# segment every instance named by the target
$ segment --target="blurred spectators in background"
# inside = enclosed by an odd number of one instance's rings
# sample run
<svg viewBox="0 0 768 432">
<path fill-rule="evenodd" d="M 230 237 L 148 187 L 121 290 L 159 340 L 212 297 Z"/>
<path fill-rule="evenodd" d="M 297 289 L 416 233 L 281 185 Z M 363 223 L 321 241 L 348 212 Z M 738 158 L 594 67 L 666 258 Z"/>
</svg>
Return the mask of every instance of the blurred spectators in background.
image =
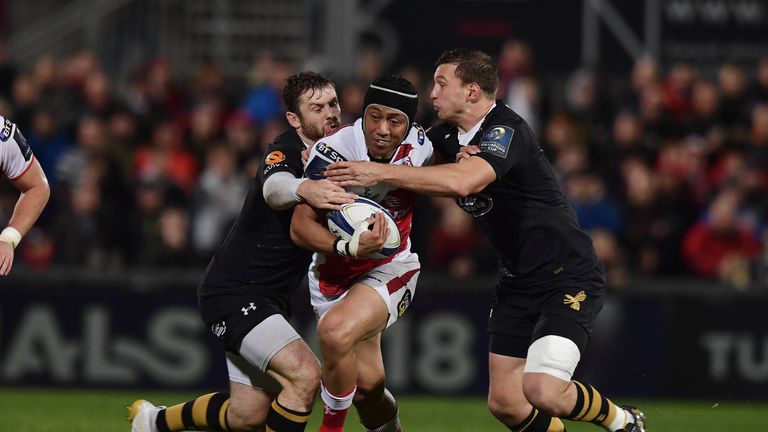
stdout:
<svg viewBox="0 0 768 432">
<path fill-rule="evenodd" d="M 238 213 L 250 178 L 254 176 L 267 143 L 285 127 L 279 95 L 285 79 L 295 67 L 269 50 L 256 53 L 246 81 L 227 76 L 212 58 L 204 58 L 196 69 L 182 74 L 161 56 L 138 66 L 126 81 L 109 77 L 94 54 L 86 50 L 62 59 L 41 57 L 28 70 L 11 63 L 0 41 L 0 113 L 16 122 L 24 131 L 54 190 L 49 206 L 21 250 L 19 266 L 41 271 L 51 265 L 72 265 L 98 270 L 119 270 L 134 266 L 197 268 L 206 261 Z M 535 53 L 523 40 L 502 41 L 497 56 L 501 82 L 498 95 L 533 126 L 569 200 L 607 267 L 609 283 L 616 288 L 629 284 L 633 277 L 678 276 L 719 279 L 740 287 L 765 278 L 768 204 L 768 57 L 754 64 L 726 61 L 708 75 L 681 61 L 665 70 L 649 58 L 639 58 L 625 76 L 607 76 L 585 68 L 557 77 L 544 76 L 535 67 Z M 426 268 L 443 270 L 460 278 L 494 271 L 494 258 L 472 220 L 448 199 L 424 199 L 428 217 L 416 217 L 414 240 L 427 259 Z M 337 84 L 346 123 L 361 115 L 362 97 L 370 79 L 389 69 L 376 50 L 366 48 L 359 57 L 354 76 Z M 422 95 L 417 120 L 428 128 L 435 120 L 430 101 L 431 76 L 414 65 L 399 65 L 395 70 L 413 82 Z M 0 189 L 0 217 L 7 218 L 14 191 Z"/>
</svg>

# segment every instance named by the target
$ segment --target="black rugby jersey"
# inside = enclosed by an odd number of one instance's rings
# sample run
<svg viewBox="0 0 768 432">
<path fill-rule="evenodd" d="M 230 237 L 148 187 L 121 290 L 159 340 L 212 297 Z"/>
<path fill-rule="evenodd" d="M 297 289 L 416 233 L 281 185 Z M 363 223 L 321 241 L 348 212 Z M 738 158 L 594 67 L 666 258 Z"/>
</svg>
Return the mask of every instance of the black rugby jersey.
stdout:
<svg viewBox="0 0 768 432">
<path fill-rule="evenodd" d="M 278 172 L 288 172 L 298 178 L 303 176 L 301 152 L 305 147 L 295 130 L 291 129 L 278 136 L 268 147 L 257 176 L 253 181 L 242 209 L 233 226 L 209 263 L 198 290 L 200 300 L 211 296 L 232 293 L 249 293 L 268 296 L 286 305 L 306 274 L 311 258 L 311 252 L 295 245 L 290 238 L 290 227 L 293 208 L 280 211 L 273 210 L 265 201 L 263 194 L 263 184 L 268 177 Z"/>
<path fill-rule="evenodd" d="M 460 206 L 475 217 L 491 242 L 499 257 L 502 286 L 523 287 L 564 282 L 571 283 L 583 279 L 604 281 L 603 268 L 596 256 L 591 239 L 578 224 L 576 214 L 563 195 L 552 169 L 529 126 L 524 120 L 501 101 L 496 101 L 496 107 L 489 112 L 478 131 L 469 144 L 479 146 L 482 152 L 477 155 L 490 164 L 496 172 L 496 179 L 479 193 L 456 200 Z M 457 126 L 440 124 L 431 129 L 428 134 L 436 149 L 447 161 L 453 161 L 460 148 Z"/>
</svg>

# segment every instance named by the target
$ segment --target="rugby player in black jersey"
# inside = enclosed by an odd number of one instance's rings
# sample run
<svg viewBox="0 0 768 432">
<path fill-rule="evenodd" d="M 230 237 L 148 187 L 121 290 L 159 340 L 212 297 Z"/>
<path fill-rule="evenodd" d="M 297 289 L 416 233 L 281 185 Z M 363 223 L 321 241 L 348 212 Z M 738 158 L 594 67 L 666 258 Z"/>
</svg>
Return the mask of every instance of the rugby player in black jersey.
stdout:
<svg viewBox="0 0 768 432">
<path fill-rule="evenodd" d="M 513 431 L 538 432 L 565 431 L 561 418 L 595 423 L 610 431 L 645 432 L 644 414 L 634 407 L 618 407 L 590 385 L 572 377 L 602 305 L 605 292 L 604 268 L 596 256 L 590 237 L 579 226 L 574 212 L 563 196 L 550 166 L 527 123 L 501 101 L 495 101 L 499 75 L 490 56 L 478 50 L 451 50 L 437 60 L 431 97 L 439 119 L 445 122 L 432 128 L 428 134 L 438 152 L 447 160 L 459 159 L 457 163 L 421 168 L 358 162 L 341 162 L 330 165 L 325 175 L 343 186 L 369 186 L 381 182 L 427 194 L 457 197 L 459 206 L 475 217 L 492 243 L 498 255 L 500 279 L 497 283 L 488 327 L 490 335 L 489 357 L 490 383 L 488 402 L 492 414 Z"/>
<path fill-rule="evenodd" d="M 231 393 L 213 393 L 170 407 L 159 407 L 139 399 L 129 407 L 129 418 L 132 422 L 132 432 L 154 432 L 192 430 L 228 431 L 304 431 L 319 386 L 320 369 L 318 360 L 289 322 L 291 298 L 306 274 L 313 253 L 295 246 L 290 239 L 290 226 L 294 206 L 301 201 L 320 209 L 337 210 L 340 204 L 354 201 L 355 196 L 327 180 L 311 181 L 304 180 L 301 152 L 326 135 L 335 132 L 339 128 L 340 110 L 334 84 L 323 75 L 304 71 L 288 78 L 282 95 L 290 128 L 268 145 L 265 158 L 247 196 L 241 213 L 209 264 L 198 288 L 199 305 L 203 321 L 225 346 Z M 382 240 L 370 241 L 364 232 L 358 245 L 363 253 L 377 251 L 383 244 Z"/>
</svg>

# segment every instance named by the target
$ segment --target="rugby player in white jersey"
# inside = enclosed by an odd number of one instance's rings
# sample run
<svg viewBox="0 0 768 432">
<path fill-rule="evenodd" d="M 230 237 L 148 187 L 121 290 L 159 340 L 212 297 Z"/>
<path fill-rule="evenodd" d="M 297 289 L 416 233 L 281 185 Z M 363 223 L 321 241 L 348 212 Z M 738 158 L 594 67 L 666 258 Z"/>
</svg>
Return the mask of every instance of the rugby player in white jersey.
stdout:
<svg viewBox="0 0 768 432">
<path fill-rule="evenodd" d="M 370 188 L 353 188 L 348 191 L 380 203 L 393 217 L 400 232 L 401 244 L 396 253 L 384 259 L 368 258 L 345 241 L 335 237 L 326 227 L 324 213 L 306 205 L 297 206 L 291 223 L 291 235 L 295 243 L 315 251 L 309 274 L 311 300 L 319 320 L 317 329 L 323 358 L 321 396 L 326 408 L 320 432 L 341 432 L 348 408 L 354 403 L 366 430 L 392 432 L 400 430 L 398 411 L 394 398 L 384 385 L 384 368 L 381 350 L 381 334 L 405 312 L 413 298 L 420 269 L 419 257 L 412 252 L 409 238 L 415 193 L 384 184 Z M 304 176 L 321 180 L 327 164 L 341 160 L 368 160 L 385 164 L 420 166 L 431 163 L 433 153 L 432 146 L 423 129 L 413 122 L 418 106 L 417 92 L 411 83 L 399 76 L 388 75 L 376 78 L 365 94 L 363 117 L 353 124 L 319 141 L 311 150 Z M 377 214 L 371 229 L 375 234 L 386 238 L 387 234 L 381 214 Z"/>
<path fill-rule="evenodd" d="M 0 164 L 3 173 L 15 188 L 19 190 L 20 194 L 7 225 L 0 233 L 0 276 L 5 276 L 9 274 L 12 268 L 14 259 L 14 250 L 38 219 L 50 196 L 50 190 L 47 179 L 39 163 L 34 156 L 30 147 L 17 125 L 0 115 Z"/>
</svg>

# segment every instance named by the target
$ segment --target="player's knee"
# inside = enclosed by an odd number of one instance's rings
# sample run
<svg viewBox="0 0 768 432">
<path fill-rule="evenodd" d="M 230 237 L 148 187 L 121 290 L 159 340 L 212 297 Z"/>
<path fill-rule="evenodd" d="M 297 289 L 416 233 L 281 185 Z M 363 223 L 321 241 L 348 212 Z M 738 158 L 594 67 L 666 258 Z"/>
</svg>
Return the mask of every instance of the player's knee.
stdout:
<svg viewBox="0 0 768 432">
<path fill-rule="evenodd" d="M 528 403 L 521 394 L 516 394 L 508 389 L 496 390 L 492 389 L 488 396 L 488 409 L 495 417 L 505 422 L 509 421 L 517 423 L 523 420 L 528 414 Z"/>
<path fill-rule="evenodd" d="M 324 315 L 318 324 L 317 331 L 321 349 L 325 358 L 334 357 L 351 351 L 357 341 L 354 339 L 353 330 L 349 324 L 349 322 L 342 317 L 335 314 L 328 314 Z"/>
<path fill-rule="evenodd" d="M 552 413 L 556 408 L 556 399 L 557 395 L 553 392 L 550 389 L 542 380 L 536 379 L 526 379 L 523 383 L 523 392 L 528 402 L 536 408 L 547 413 Z"/>
<path fill-rule="evenodd" d="M 562 410 L 560 403 L 563 393 L 567 388 L 580 358 L 580 351 L 574 342 L 561 336 L 548 335 L 536 340 L 529 348 L 526 363 L 524 370 L 523 391 L 526 398 L 533 406 L 551 415 L 560 415 Z"/>
</svg>

